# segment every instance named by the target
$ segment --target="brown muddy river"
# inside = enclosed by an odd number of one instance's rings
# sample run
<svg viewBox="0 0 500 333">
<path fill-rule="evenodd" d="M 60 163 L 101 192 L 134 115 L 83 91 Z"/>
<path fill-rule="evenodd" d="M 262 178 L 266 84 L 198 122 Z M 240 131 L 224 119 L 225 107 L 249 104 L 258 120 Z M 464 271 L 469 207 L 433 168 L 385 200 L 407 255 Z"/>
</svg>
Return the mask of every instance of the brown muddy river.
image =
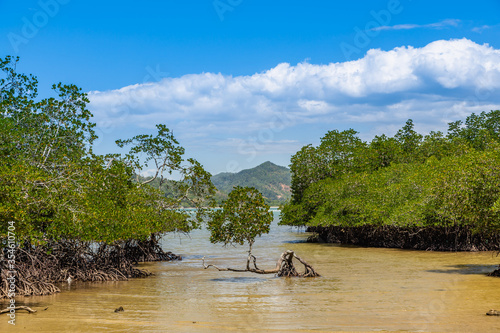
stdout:
<svg viewBox="0 0 500 333">
<path fill-rule="evenodd" d="M 260 238 L 255 245 L 255 253 L 262 268 L 273 268 L 282 251 L 291 249 L 315 267 L 322 277 L 306 279 L 294 278 L 289 279 L 245 273 L 223 272 L 202 269 L 201 258 L 207 255 L 207 262 L 229 267 L 243 267 L 246 257 L 245 248 L 223 247 L 209 243 L 207 231 L 194 231 L 190 236 L 168 235 L 165 240 L 165 248 L 183 256 L 184 260 L 179 262 L 149 263 L 141 266 L 155 273 L 153 277 L 120 282 L 63 285 L 61 293 L 52 296 L 17 299 L 18 305 L 27 305 L 39 311 L 35 314 L 17 313 L 15 328 L 8 324 L 6 315 L 0 316 L 0 332 L 284 332 L 386 331 L 421 332 L 500 332 L 500 317 L 489 317 L 484 314 L 490 309 L 500 309 L 500 279 L 486 276 L 500 261 L 493 253 L 449 253 L 351 247 L 303 243 L 308 234 L 286 227 L 278 227 L 275 221 L 270 234 Z M 124 307 L 124 312 L 113 312 L 120 306 Z"/>
</svg>

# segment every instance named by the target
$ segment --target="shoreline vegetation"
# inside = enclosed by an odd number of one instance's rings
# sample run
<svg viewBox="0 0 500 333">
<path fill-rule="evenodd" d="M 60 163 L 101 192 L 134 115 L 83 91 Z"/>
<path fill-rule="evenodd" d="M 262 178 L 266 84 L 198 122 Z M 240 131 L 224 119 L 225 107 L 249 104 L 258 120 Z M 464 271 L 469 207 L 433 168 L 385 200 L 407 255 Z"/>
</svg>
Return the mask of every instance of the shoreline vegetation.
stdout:
<svg viewBox="0 0 500 333">
<path fill-rule="evenodd" d="M 36 76 L 17 73 L 16 69 L 19 59 L 8 56 L 0 61 L 0 187 L 0 299 L 8 298 L 12 302 L 18 296 L 48 295 L 59 291 L 56 283 L 76 281 L 110 281 L 149 276 L 149 272 L 136 268 L 137 262 L 175 260 L 182 258 L 161 249 L 160 242 L 162 235 L 169 232 L 188 232 L 199 227 L 206 219 L 215 203 L 213 199 L 215 188 L 210 180 L 211 176 L 196 159 L 184 157 L 184 149 L 165 125 L 157 124 L 157 135 L 138 135 L 128 139 L 115 141 L 118 146 L 127 150 L 122 154 L 96 155 L 93 150 L 96 135 L 91 113 L 87 108 L 89 100 L 79 87 L 60 83 L 52 87 L 57 98 L 39 99 L 37 92 L 38 82 Z M 141 179 L 137 177 L 145 167 L 156 167 L 153 176 Z M 183 203 L 195 208 L 195 213 L 179 210 Z M 168 181 L 165 176 L 174 173 L 181 175 L 178 181 Z M 168 182 L 169 197 L 159 189 Z M 154 181 L 158 184 L 157 188 L 151 186 Z"/>
<path fill-rule="evenodd" d="M 86 94 L 74 85 L 53 84 L 57 98 L 38 99 L 36 76 L 16 73 L 17 58 L 7 57 L 0 60 L 0 237 L 0 300 L 23 296 L 47 295 L 59 292 L 58 283 L 76 281 L 113 281 L 152 275 L 136 267 L 139 262 L 181 260 L 179 256 L 161 249 L 160 238 L 168 232 L 190 232 L 218 215 L 223 226 L 229 219 L 234 222 L 243 219 L 240 212 L 229 218 L 217 209 L 216 190 L 209 173 L 194 159 L 184 157 L 184 149 L 165 125 L 157 124 L 157 135 L 139 135 L 115 142 L 121 148 L 129 148 L 124 154 L 96 155 L 92 149 L 96 137 Z M 394 137 L 376 136 L 369 144 L 358 138 L 354 130 L 328 132 L 317 147 L 305 146 L 291 158 L 291 199 L 283 206 L 268 207 L 259 191 L 253 188 L 240 189 L 254 194 L 234 206 L 239 209 L 253 201 L 270 214 L 270 210 L 281 211 L 281 225 L 306 226 L 317 235 L 310 239 L 347 244 L 448 251 L 498 250 L 500 223 L 500 110 L 469 115 L 466 120 L 450 123 L 448 133 L 432 132 L 426 136 L 416 133 L 411 119 Z M 256 234 L 248 235 L 247 227 L 213 228 L 214 241 L 227 243 L 228 237 L 234 237 L 236 243 L 249 242 L 248 269 L 251 258 L 258 271 L 251 249 L 255 236 L 268 231 L 268 223 L 261 220 Z M 261 218 L 250 208 L 247 215 L 250 225 Z M 145 167 L 157 169 L 151 177 L 138 176 Z M 167 180 L 166 174 L 181 174 L 181 180 Z"/>
<path fill-rule="evenodd" d="M 486 234 L 474 232 L 471 228 L 465 227 L 429 227 L 423 228 L 419 227 L 405 228 L 394 226 L 377 226 L 365 225 L 356 227 L 330 226 L 323 227 L 321 226 L 307 227 L 306 231 L 315 233 L 307 239 L 307 242 L 316 243 L 333 243 L 354 245 L 364 247 L 376 247 L 405 249 L 429 251 L 448 251 L 452 252 L 467 251 L 473 252 L 482 251 L 500 251 L 500 234 Z"/>
<path fill-rule="evenodd" d="M 499 251 L 500 229 L 500 110 L 468 115 L 464 123 L 460 120 L 449 123 L 448 133 L 434 132 L 424 135 L 417 133 L 411 118 L 392 138 L 385 135 L 377 136 L 370 142 L 363 142 L 354 130 L 330 131 L 322 139 L 318 146 L 306 145 L 291 158 L 292 187 L 292 198 L 281 210 L 281 225 L 306 226 L 314 234 L 309 241 L 424 250 L 453 251 Z"/>
<path fill-rule="evenodd" d="M 74 85 L 53 84 L 57 98 L 39 99 L 37 93 L 38 82 L 36 76 L 17 73 L 16 69 L 19 59 L 8 56 L 0 61 L 0 209 L 0 299 L 15 301 L 15 297 L 48 295 L 59 292 L 59 283 L 124 280 L 152 275 L 148 271 L 137 268 L 139 262 L 182 260 L 179 256 L 163 250 L 160 241 L 163 235 L 170 232 L 187 233 L 200 227 L 219 213 L 215 187 L 208 172 L 195 159 L 184 157 L 184 149 L 165 125 L 157 124 L 157 135 L 137 135 L 132 138 L 115 141 L 119 148 L 128 149 L 122 154 L 96 155 L 93 150 L 94 141 L 98 138 L 94 130 L 93 116 L 87 108 L 89 101 L 86 94 Z M 144 177 L 138 175 L 146 168 L 155 168 L 152 176 Z M 246 233 L 243 229 L 236 232 L 228 231 L 233 238 Z M 180 180 L 171 180 L 166 177 L 173 173 L 180 175 Z M 249 212 L 250 221 L 259 220 L 253 212 Z M 270 207 L 265 205 L 269 215 L 273 216 Z M 252 187 L 245 190 L 261 193 Z M 236 220 L 243 218 L 237 214 Z"/>
<path fill-rule="evenodd" d="M 86 244 L 75 245 L 69 242 L 59 242 L 55 244 L 49 244 L 37 247 L 27 246 L 17 248 L 16 264 L 17 272 L 15 287 L 15 296 L 39 296 L 48 295 L 60 292 L 59 283 L 70 283 L 74 281 L 87 282 L 120 281 L 127 280 L 131 278 L 141 278 L 153 275 L 149 271 L 137 268 L 136 265 L 140 262 L 182 260 L 182 258 L 170 252 L 159 251 L 153 252 L 145 243 L 127 244 L 119 250 L 116 246 L 109 246 L 102 244 L 97 247 Z M 0 289 L 0 298 L 11 298 L 7 283 L 9 271 L 2 268 L 1 278 L 4 283 Z"/>
</svg>

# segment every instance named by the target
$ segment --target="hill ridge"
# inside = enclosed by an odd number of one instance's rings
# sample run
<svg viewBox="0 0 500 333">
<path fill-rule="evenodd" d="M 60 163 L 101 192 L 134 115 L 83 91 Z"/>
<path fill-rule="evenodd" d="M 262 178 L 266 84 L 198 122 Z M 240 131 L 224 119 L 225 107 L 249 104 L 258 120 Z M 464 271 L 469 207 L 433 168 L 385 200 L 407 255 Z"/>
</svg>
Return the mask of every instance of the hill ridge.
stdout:
<svg viewBox="0 0 500 333">
<path fill-rule="evenodd" d="M 261 192 L 270 204 L 278 204 L 283 203 L 290 198 L 291 194 L 290 190 L 291 180 L 290 170 L 286 167 L 277 165 L 269 161 L 267 161 L 253 168 L 245 169 L 235 173 L 225 172 L 212 176 L 212 181 L 219 191 L 219 195 L 223 200 L 234 186 L 244 186 L 254 187 Z"/>
</svg>

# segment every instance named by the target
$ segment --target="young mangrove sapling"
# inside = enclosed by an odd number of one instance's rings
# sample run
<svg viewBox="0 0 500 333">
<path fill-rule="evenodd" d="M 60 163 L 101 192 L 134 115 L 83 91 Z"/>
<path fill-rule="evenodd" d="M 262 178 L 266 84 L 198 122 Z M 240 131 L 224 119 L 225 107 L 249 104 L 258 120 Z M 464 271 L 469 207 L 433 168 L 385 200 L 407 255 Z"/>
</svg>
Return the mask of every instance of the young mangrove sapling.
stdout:
<svg viewBox="0 0 500 333">
<path fill-rule="evenodd" d="M 208 224 L 208 228 L 211 232 L 210 241 L 213 243 L 220 243 L 234 245 L 236 244 L 243 245 L 247 243 L 249 247 L 245 269 L 225 268 L 221 268 L 212 264 L 206 265 L 203 257 L 203 267 L 206 269 L 210 267 L 214 267 L 220 271 L 249 272 L 260 274 L 275 274 L 278 276 L 295 276 L 310 277 L 319 276 L 312 267 L 290 250 L 284 252 L 280 257 L 274 269 L 265 270 L 258 267 L 256 262 L 256 258 L 252 253 L 252 248 L 256 237 L 269 232 L 273 216 L 261 193 L 253 187 L 241 187 L 237 186 L 229 193 L 228 198 L 223 204 L 219 210 L 214 211 Z M 293 258 L 295 258 L 304 265 L 305 269 L 304 273 L 298 273 L 293 264 Z"/>
</svg>

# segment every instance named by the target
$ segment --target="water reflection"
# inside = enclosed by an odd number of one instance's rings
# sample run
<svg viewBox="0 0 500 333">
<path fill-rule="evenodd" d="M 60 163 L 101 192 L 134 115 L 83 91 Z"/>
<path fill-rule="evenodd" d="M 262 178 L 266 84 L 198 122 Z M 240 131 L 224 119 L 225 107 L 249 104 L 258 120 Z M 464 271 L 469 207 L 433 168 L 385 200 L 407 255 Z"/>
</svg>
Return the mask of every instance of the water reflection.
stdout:
<svg viewBox="0 0 500 333">
<path fill-rule="evenodd" d="M 462 265 L 449 265 L 442 269 L 430 270 L 430 272 L 440 273 L 453 274 L 486 274 L 490 273 L 497 268 L 498 265 L 488 265 L 468 264 L 464 264 Z"/>
<path fill-rule="evenodd" d="M 225 278 L 219 278 L 211 279 L 211 281 L 218 282 L 222 282 L 241 283 L 247 283 L 262 282 L 267 280 L 263 278 L 249 277 L 227 277 Z"/>
</svg>

